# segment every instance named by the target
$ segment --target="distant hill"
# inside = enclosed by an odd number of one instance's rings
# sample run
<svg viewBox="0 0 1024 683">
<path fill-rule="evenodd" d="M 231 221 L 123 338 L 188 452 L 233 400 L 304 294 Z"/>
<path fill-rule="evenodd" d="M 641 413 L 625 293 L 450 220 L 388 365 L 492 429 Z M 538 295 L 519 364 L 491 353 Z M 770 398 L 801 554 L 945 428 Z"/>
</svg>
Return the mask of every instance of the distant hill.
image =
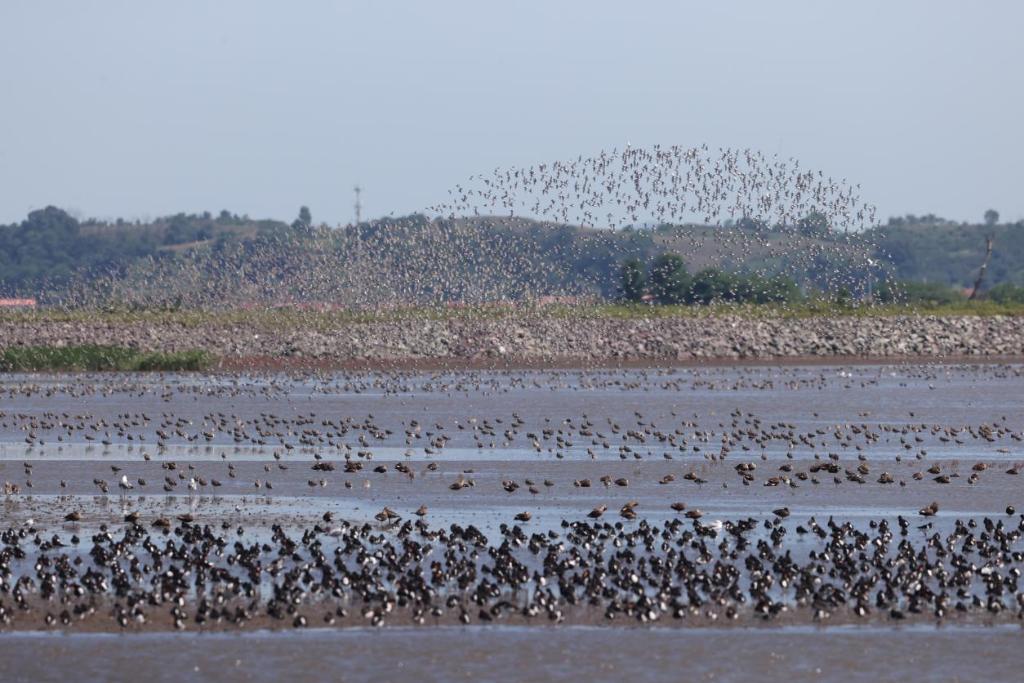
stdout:
<svg viewBox="0 0 1024 683">
<path fill-rule="evenodd" d="M 144 223 L 120 221 L 108 222 L 89 220 L 80 222 L 61 209 L 51 206 L 30 213 L 23 222 L 0 227 L 0 294 L 37 295 L 45 291 L 60 290 L 74 280 L 122 271 L 140 260 L 213 243 L 217 241 L 247 239 L 261 234 L 289 229 L 287 225 L 278 221 L 256 221 L 223 211 L 216 219 L 209 214 L 193 215 L 179 214 Z"/>
<path fill-rule="evenodd" d="M 985 286 L 1008 283 L 1024 286 L 1024 224 L 964 225 L 930 217 L 893 219 L 886 225 L 858 235 L 839 234 L 813 222 L 794 230 L 776 229 L 750 222 L 720 227 L 692 225 L 610 231 L 515 218 L 487 217 L 432 221 L 421 215 L 374 221 L 344 228 L 314 227 L 307 211 L 291 224 L 273 220 L 256 220 L 228 213 L 178 214 L 143 223 L 79 221 L 60 209 L 49 207 L 32 213 L 21 223 L 0 227 L 0 296 L 35 296 L 47 303 L 78 305 L 229 305 L 292 302 L 328 302 L 343 305 L 378 305 L 382 303 L 465 302 L 531 298 L 553 295 L 608 299 L 617 295 L 619 266 L 629 257 L 649 262 L 663 252 L 681 253 L 691 273 L 709 266 L 731 271 L 766 274 L 787 273 L 808 287 L 824 284 L 821 277 L 848 266 L 849 249 L 869 250 L 893 279 L 930 282 L 957 288 L 971 286 L 984 256 L 986 234 L 996 240 Z"/>
<path fill-rule="evenodd" d="M 879 256 L 890 263 L 901 280 L 929 282 L 958 287 L 969 287 L 973 284 L 985 255 L 985 237 L 991 235 L 994 239 L 993 251 L 985 282 L 990 286 L 1006 283 L 1024 287 L 1024 223 L 983 225 L 955 223 L 932 217 L 919 218 L 911 217 L 889 220 L 888 225 L 875 229 L 872 238 L 879 246 Z"/>
</svg>

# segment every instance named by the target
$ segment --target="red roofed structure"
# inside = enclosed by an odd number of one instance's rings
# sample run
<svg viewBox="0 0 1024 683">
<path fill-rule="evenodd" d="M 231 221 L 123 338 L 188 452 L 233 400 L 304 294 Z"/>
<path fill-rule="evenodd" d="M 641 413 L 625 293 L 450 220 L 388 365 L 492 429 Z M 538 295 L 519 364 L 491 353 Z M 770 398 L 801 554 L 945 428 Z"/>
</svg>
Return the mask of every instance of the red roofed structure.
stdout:
<svg viewBox="0 0 1024 683">
<path fill-rule="evenodd" d="M 34 298 L 0 298 L 0 308 L 37 308 L 37 300 Z"/>
</svg>

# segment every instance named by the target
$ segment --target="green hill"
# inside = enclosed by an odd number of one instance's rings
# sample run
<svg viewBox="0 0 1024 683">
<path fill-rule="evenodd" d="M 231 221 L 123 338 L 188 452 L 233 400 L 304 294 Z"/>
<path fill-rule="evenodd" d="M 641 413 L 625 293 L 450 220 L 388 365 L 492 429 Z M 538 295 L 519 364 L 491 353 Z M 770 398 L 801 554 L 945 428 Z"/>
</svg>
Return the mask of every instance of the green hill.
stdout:
<svg viewBox="0 0 1024 683">
<path fill-rule="evenodd" d="M 785 273 L 810 288 L 829 285 L 823 278 L 849 265 L 849 249 L 868 250 L 880 263 L 876 277 L 921 282 L 957 289 L 971 286 L 984 256 L 986 235 L 994 236 L 994 249 L 985 286 L 1024 285 L 1024 224 L 965 225 L 932 217 L 891 219 L 886 225 L 858 235 L 838 234 L 815 222 L 784 230 L 750 222 L 720 227 L 689 225 L 611 231 L 511 218 L 432 220 L 420 215 L 374 221 L 347 228 L 314 227 L 307 209 L 293 224 L 230 214 L 177 214 L 145 223 L 78 221 L 57 207 L 33 211 L 22 223 L 0 227 L 0 296 L 34 296 L 49 304 L 210 306 L 309 302 L 356 305 L 493 301 L 559 295 L 609 300 L 618 294 L 620 264 L 633 257 L 647 263 L 666 251 L 681 254 L 690 273 L 706 267 L 766 275 Z"/>
<path fill-rule="evenodd" d="M 918 218 L 912 217 L 890 220 L 888 225 L 874 229 L 874 238 L 879 246 L 879 256 L 891 263 L 899 279 L 935 283 L 957 287 L 972 287 L 985 254 L 986 236 L 993 236 L 993 251 L 986 278 L 987 284 L 991 286 L 1003 283 L 1024 287 L 1024 222 L 1010 224 L 976 225 L 956 223 L 934 218 Z"/>
</svg>

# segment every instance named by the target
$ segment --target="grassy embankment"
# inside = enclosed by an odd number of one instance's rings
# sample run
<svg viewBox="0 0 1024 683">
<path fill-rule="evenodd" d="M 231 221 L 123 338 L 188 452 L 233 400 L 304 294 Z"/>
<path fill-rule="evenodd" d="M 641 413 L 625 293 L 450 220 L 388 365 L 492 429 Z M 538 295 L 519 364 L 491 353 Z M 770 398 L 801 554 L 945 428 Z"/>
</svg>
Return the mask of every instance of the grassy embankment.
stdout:
<svg viewBox="0 0 1024 683">
<path fill-rule="evenodd" d="M 962 302 L 934 305 L 883 304 L 867 306 L 863 305 L 842 305 L 831 302 L 818 302 L 813 301 L 794 304 L 723 304 L 711 306 L 654 306 L 623 304 L 607 304 L 594 307 L 597 316 L 621 318 L 735 315 L 757 319 L 772 318 L 861 317 L 924 316 L 948 317 L 971 316 L 987 317 L 992 316 L 1024 316 L 1024 304 L 1000 304 L 990 301 Z"/>
<path fill-rule="evenodd" d="M 831 316 L 876 317 L 916 315 L 939 316 L 1024 316 L 1024 304 L 1000 304 L 989 301 L 965 301 L 935 305 L 909 304 L 865 305 L 845 305 L 824 301 L 809 301 L 793 304 L 735 304 L 656 306 L 638 304 L 604 303 L 573 305 L 551 305 L 542 307 L 489 305 L 452 308 L 437 306 L 389 308 L 374 310 L 300 310 L 283 308 L 263 309 L 191 310 L 120 310 L 98 311 L 45 309 L 33 311 L 0 312 L 0 324 L 37 323 L 51 322 L 121 324 L 161 324 L 188 327 L 245 325 L 270 330 L 326 330 L 349 324 L 385 321 L 418 320 L 464 320 L 524 318 L 602 318 L 627 319 L 689 317 L 699 318 L 732 315 L 754 319 L 779 318 L 807 318 Z"/>
<path fill-rule="evenodd" d="M 211 355 L 203 351 L 163 352 L 143 352 L 122 347 L 82 345 L 62 347 L 10 347 L 0 351 L 0 372 L 75 371 L 167 372 L 180 371 L 199 371 L 208 368 L 214 359 Z"/>
</svg>

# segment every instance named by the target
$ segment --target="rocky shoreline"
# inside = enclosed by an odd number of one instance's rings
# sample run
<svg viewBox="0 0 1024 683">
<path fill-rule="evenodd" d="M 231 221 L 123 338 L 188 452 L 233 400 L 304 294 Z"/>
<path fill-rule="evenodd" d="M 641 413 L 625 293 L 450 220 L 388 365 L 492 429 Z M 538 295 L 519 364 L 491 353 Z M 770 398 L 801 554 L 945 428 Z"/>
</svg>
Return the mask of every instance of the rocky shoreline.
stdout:
<svg viewBox="0 0 1024 683">
<path fill-rule="evenodd" d="M 137 322 L 36 320 L 0 320 L 0 349 L 16 346 L 68 346 L 86 344 L 109 345 L 168 352 L 201 349 L 226 360 L 251 359 L 318 363 L 387 362 L 495 362 L 531 364 L 572 361 L 587 364 L 611 364 L 627 362 L 662 362 L 860 358 L 882 359 L 1009 358 L 1024 356 L 1024 316 L 846 316 L 762 319 L 724 315 L 697 317 L 603 318 L 544 317 L 372 320 L 305 327 L 265 325 L 256 321 L 216 322 L 193 327 L 174 320 Z"/>
</svg>

